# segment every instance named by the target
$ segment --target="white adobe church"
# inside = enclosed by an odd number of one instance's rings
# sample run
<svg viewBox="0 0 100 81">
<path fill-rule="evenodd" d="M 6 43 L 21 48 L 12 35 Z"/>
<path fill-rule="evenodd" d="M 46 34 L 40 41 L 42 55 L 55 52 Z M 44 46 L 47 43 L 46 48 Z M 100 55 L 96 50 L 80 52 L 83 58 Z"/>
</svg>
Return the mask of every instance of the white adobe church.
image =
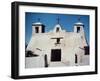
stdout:
<svg viewBox="0 0 100 81">
<path fill-rule="evenodd" d="M 35 57 L 26 57 L 26 68 L 39 67 L 50 67 L 55 66 L 53 67 L 60 66 L 74 66 L 85 65 L 89 65 L 89 53 L 88 55 L 84 54 L 86 53 L 85 48 L 86 47 L 88 46 L 85 35 L 84 29 L 84 25 L 83 23 L 79 21 L 76 23 L 74 25 L 73 30 L 74 28 L 73 32 L 69 32 L 66 30 L 62 29 L 62 27 L 59 22 L 59 19 L 58 22 L 55 26 L 54 29 L 50 30 L 49 32 L 45 32 L 45 25 L 40 22 L 33 23 L 32 26 L 32 36 L 28 45 L 26 49 L 27 51 L 29 50 L 33 52 L 35 54 L 39 56 Z"/>
</svg>

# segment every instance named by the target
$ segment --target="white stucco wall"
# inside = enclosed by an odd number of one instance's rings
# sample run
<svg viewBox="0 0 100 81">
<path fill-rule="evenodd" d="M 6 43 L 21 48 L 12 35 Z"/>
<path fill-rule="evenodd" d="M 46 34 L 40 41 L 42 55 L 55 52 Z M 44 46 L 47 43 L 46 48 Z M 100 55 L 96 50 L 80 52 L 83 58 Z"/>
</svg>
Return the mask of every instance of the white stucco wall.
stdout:
<svg viewBox="0 0 100 81">
<path fill-rule="evenodd" d="M 51 59 L 51 50 L 54 49 L 61 49 L 61 62 L 65 64 L 66 65 L 70 65 L 68 66 L 75 65 L 76 65 L 75 62 L 75 54 L 77 54 L 78 61 L 77 65 L 81 65 L 82 61 L 82 59 L 84 56 L 84 50 L 80 48 L 84 48 L 84 46 L 87 46 L 85 35 L 83 27 L 81 29 L 80 33 L 75 32 L 76 28 L 74 27 L 75 30 L 72 32 L 68 32 L 64 30 L 61 29 L 61 27 L 59 32 L 56 32 L 57 24 L 52 31 L 47 33 L 37 33 L 39 34 L 35 33 L 33 34 L 27 48 L 27 50 L 31 50 L 32 51 L 36 54 L 40 56 L 44 56 L 46 53 L 47 57 L 47 60 L 49 65 L 52 65 L 51 62 L 52 64 Z M 51 39 L 54 38 L 58 38 L 56 37 L 60 38 L 58 37 L 63 37 L 63 39 L 60 39 L 60 43 L 62 44 L 55 45 L 56 41 L 56 39 Z M 58 25 L 59 27 L 61 26 L 59 25 Z"/>
</svg>

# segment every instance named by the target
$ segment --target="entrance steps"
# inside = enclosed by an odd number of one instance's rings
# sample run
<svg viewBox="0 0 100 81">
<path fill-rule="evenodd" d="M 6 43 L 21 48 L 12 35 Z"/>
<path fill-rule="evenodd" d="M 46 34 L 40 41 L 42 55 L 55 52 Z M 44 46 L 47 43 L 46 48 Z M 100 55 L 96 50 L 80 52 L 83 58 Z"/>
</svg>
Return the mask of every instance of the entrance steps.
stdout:
<svg viewBox="0 0 100 81">
<path fill-rule="evenodd" d="M 55 67 L 66 66 L 64 63 L 60 62 L 49 62 L 51 63 L 47 66 L 51 67 Z"/>
</svg>

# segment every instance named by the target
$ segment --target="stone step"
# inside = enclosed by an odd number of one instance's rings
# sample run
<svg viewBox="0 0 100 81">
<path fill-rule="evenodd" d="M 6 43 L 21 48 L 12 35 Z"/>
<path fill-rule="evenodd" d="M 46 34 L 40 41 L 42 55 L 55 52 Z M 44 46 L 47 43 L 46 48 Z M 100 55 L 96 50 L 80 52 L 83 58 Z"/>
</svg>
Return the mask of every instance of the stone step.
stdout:
<svg viewBox="0 0 100 81">
<path fill-rule="evenodd" d="M 64 63 L 60 62 L 51 62 L 49 65 L 49 67 L 55 67 L 62 66 L 66 66 Z"/>
</svg>

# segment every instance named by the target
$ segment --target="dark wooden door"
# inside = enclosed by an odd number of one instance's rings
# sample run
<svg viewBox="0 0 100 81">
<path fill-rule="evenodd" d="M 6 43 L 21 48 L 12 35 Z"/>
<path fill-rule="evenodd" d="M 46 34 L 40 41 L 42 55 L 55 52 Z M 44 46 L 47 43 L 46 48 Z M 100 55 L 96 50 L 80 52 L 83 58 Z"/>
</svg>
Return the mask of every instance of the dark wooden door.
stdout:
<svg viewBox="0 0 100 81">
<path fill-rule="evenodd" d="M 51 52 L 51 61 L 61 61 L 61 49 L 52 49 Z"/>
</svg>

